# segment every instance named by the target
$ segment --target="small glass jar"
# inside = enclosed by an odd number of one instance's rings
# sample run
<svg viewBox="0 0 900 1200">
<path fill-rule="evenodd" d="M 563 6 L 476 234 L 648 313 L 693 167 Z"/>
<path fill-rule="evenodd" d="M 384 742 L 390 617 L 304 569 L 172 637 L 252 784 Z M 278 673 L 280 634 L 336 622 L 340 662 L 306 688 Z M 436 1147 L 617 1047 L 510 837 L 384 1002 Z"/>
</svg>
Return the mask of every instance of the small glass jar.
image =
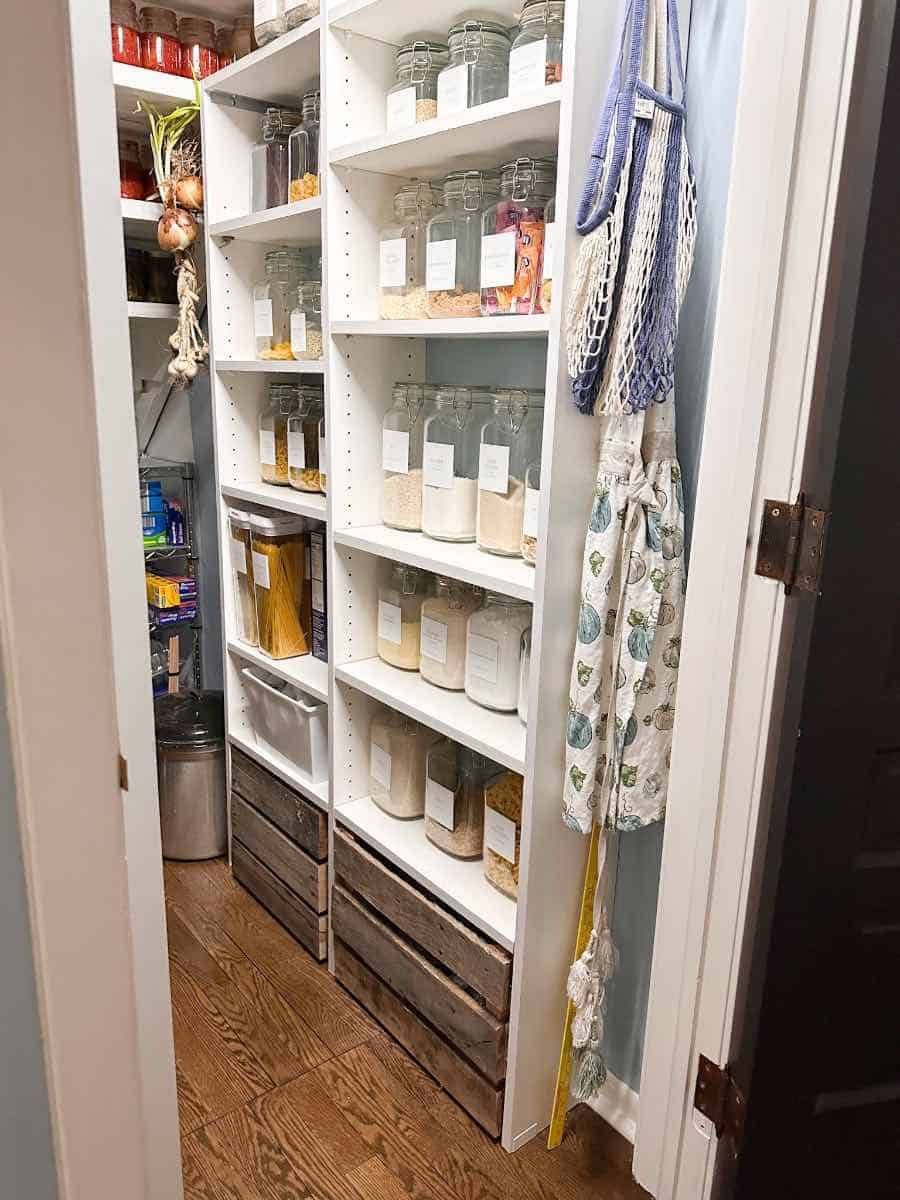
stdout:
<svg viewBox="0 0 900 1200">
<path fill-rule="evenodd" d="M 289 483 L 295 490 L 318 493 L 322 491 L 319 467 L 319 429 L 324 411 L 323 395 L 320 389 L 300 387 L 299 406 L 289 417 L 287 426 Z"/>
<path fill-rule="evenodd" d="M 256 358 L 262 360 L 292 360 L 294 356 L 291 347 L 291 314 L 296 305 L 299 286 L 306 269 L 300 250 L 291 246 L 267 251 L 264 258 L 265 278 L 253 285 L 253 329 Z"/>
<path fill-rule="evenodd" d="M 219 69 L 219 60 L 216 45 L 216 33 L 213 21 L 196 17 L 181 17 L 178 26 L 178 32 L 181 45 L 181 75 L 187 78 L 206 78 Z"/>
<path fill-rule="evenodd" d="M 434 595 L 424 600 L 421 611 L 420 670 L 423 679 L 447 690 L 463 691 L 465 684 L 466 643 L 468 618 L 482 603 L 482 591 L 474 586 L 438 575 L 435 580 Z"/>
<path fill-rule="evenodd" d="M 530 627 L 523 632 L 521 641 L 520 656 L 519 689 L 518 693 L 517 712 L 520 720 L 523 724 L 527 724 L 528 714 L 528 697 L 530 678 L 531 644 L 532 632 Z"/>
<path fill-rule="evenodd" d="M 288 417 L 298 406 L 298 388 L 296 384 L 271 381 L 268 388 L 268 401 L 259 415 L 259 455 L 261 480 L 266 483 L 285 486 L 289 484 L 288 458 Z"/>
<path fill-rule="evenodd" d="M 521 555 L 525 562 L 532 566 L 536 564 L 538 543 L 541 465 L 539 459 L 531 462 L 525 471 L 525 491 L 521 548 Z"/>
<path fill-rule="evenodd" d="M 148 302 L 171 304 L 177 303 L 177 284 L 174 259 L 170 252 L 159 250 L 148 250 L 146 259 L 147 277 L 147 291 L 146 298 Z"/>
<path fill-rule="evenodd" d="M 391 565 L 389 577 L 378 589 L 377 654 L 384 662 L 404 670 L 418 671 L 420 663 L 421 617 L 422 604 L 431 591 L 431 574 L 414 567 L 396 563 Z"/>
<path fill-rule="evenodd" d="M 306 573 L 306 525 L 303 517 L 281 514 L 255 514 L 251 515 L 251 552 L 260 650 L 274 659 L 282 659 L 309 653 L 310 646 L 308 629 L 303 620 L 304 584 Z"/>
<path fill-rule="evenodd" d="M 434 731 L 395 711 L 384 709 L 374 716 L 370 728 L 370 750 L 369 787 L 372 800 L 389 815 L 402 819 L 422 818 L 425 811 L 426 764 L 428 751 L 441 738 Z"/>
<path fill-rule="evenodd" d="M 454 24 L 448 33 L 449 62 L 438 77 L 438 116 L 450 116 L 481 104 L 506 97 L 508 89 L 510 34 L 506 27 L 491 20 L 475 17 L 462 20 Z"/>
<path fill-rule="evenodd" d="M 327 490 L 328 458 L 327 453 L 326 420 L 324 410 L 319 427 L 319 436 L 318 449 L 320 476 L 320 484 L 322 493 L 325 494 Z"/>
<path fill-rule="evenodd" d="M 411 127 L 418 123 L 435 118 L 438 112 L 437 91 L 438 76 L 448 61 L 448 48 L 445 44 L 423 40 L 415 40 L 399 48 L 396 57 L 396 83 L 389 89 L 386 100 L 386 129 L 390 131 Z"/>
<path fill-rule="evenodd" d="M 261 139 L 251 147 L 251 212 L 261 211 L 288 203 L 289 189 L 289 153 L 288 146 L 290 134 L 302 121 L 301 114 L 293 110 L 269 107 L 261 121 Z"/>
<path fill-rule="evenodd" d="M 263 46 L 286 31 L 285 0 L 253 0 L 253 31 L 257 46 Z"/>
<path fill-rule="evenodd" d="M 136 247 L 126 246 L 125 256 L 126 260 L 126 274 L 127 296 L 128 301 L 138 302 L 147 300 L 148 296 L 147 257 L 147 252 Z"/>
<path fill-rule="evenodd" d="M 290 315 L 290 343 L 292 355 L 295 360 L 318 360 L 322 359 L 323 347 L 321 307 L 321 283 L 315 279 L 300 284 L 297 293 L 297 302 Z"/>
<path fill-rule="evenodd" d="M 470 616 L 467 628 L 467 645 L 465 683 L 465 694 L 475 702 L 496 711 L 515 712 L 518 704 L 520 668 L 521 636 L 532 623 L 532 606 L 526 601 L 512 598 L 488 591 L 480 608 Z"/>
<path fill-rule="evenodd" d="M 487 880 L 503 894 L 515 901 L 518 890 L 524 783 L 522 776 L 507 770 L 489 781 L 485 793 L 484 872 Z"/>
<path fill-rule="evenodd" d="M 443 207 L 432 216 L 427 225 L 426 272 L 427 315 L 434 318 L 476 317 L 481 315 L 480 281 L 482 213 L 486 205 L 496 200 L 499 194 L 499 178 L 495 172 L 467 170 L 450 173 L 443 182 Z"/>
<path fill-rule="evenodd" d="M 525 476 L 528 465 L 540 457 L 543 427 L 543 393 L 512 390 L 493 394 L 493 414 L 482 426 L 479 459 L 479 483 L 476 539 L 480 548 L 496 554 L 514 557 L 521 556 L 525 508 Z"/>
<path fill-rule="evenodd" d="M 155 6 L 145 6 L 141 11 L 140 17 L 141 25 L 141 66 L 147 69 L 177 75 L 181 72 L 181 47 L 177 30 L 177 20 L 175 12 L 167 8 Z"/>
<path fill-rule="evenodd" d="M 311 91 L 304 94 L 302 104 L 302 123 L 292 131 L 289 141 L 289 164 L 290 174 L 289 197 L 290 202 L 313 198 L 320 193 L 319 155 L 320 117 L 320 91 Z"/>
<path fill-rule="evenodd" d="M 287 31 L 298 27 L 306 21 L 319 14 L 320 8 L 320 0 L 285 0 L 285 14 Z"/>
<path fill-rule="evenodd" d="M 440 386 L 435 389 L 433 409 L 426 418 L 424 427 L 422 497 L 422 531 L 436 540 L 463 542 L 475 540 L 478 496 L 479 453 L 481 430 L 489 414 L 490 394 L 482 389 Z"/>
<path fill-rule="evenodd" d="M 232 34 L 232 45 L 235 61 L 251 53 L 256 47 L 253 20 L 251 15 L 235 17 Z"/>
<path fill-rule="evenodd" d="M 482 856 L 484 832 L 485 790 L 489 780 L 503 772 L 496 764 L 469 749 L 458 746 L 448 739 L 444 739 L 429 750 L 426 765 L 425 829 L 427 838 L 445 852 L 462 859 L 477 859 Z"/>
<path fill-rule="evenodd" d="M 541 266 L 540 306 L 544 313 L 550 313 L 552 304 L 552 283 L 555 266 L 556 237 L 555 218 L 555 197 L 551 197 L 545 209 L 545 223 L 543 252 Z"/>
<path fill-rule="evenodd" d="M 236 56 L 234 48 L 234 29 L 230 26 L 218 26 L 215 37 L 215 46 L 220 70 L 236 61 Z"/>
<path fill-rule="evenodd" d="M 141 163 L 138 142 L 130 140 L 119 140 L 119 149 L 120 195 L 124 198 L 138 200 L 143 200 L 146 195 L 146 173 Z"/>
<path fill-rule="evenodd" d="M 139 24 L 135 4 L 130 0 L 111 0 L 110 5 L 111 38 L 112 44 L 112 57 L 114 61 L 134 66 L 141 66 Z"/>
<path fill-rule="evenodd" d="M 482 221 L 481 266 L 481 307 L 483 315 L 532 314 L 541 312 L 540 297 L 541 262 L 543 253 L 546 205 L 555 193 L 555 162 L 548 159 L 519 158 L 502 166 L 500 184 L 500 200 L 484 210 Z"/>
<path fill-rule="evenodd" d="M 230 545 L 236 634 L 238 639 L 251 646 L 257 646 L 259 641 L 255 597 L 251 543 L 251 522 L 249 513 L 238 509 L 229 509 Z"/>
<path fill-rule="evenodd" d="M 391 528 L 413 531 L 421 530 L 422 514 L 422 462 L 424 427 L 427 417 L 426 411 L 434 397 L 434 389 L 422 384 L 397 382 L 393 388 L 393 402 L 383 418 L 382 435 L 382 463 L 384 472 L 382 514 L 383 523 Z"/>
<path fill-rule="evenodd" d="M 441 197 L 429 182 L 412 180 L 398 191 L 393 200 L 394 218 L 380 233 L 379 256 L 380 314 L 383 319 L 422 319 L 428 316 L 426 285 L 426 251 L 428 222 L 442 203 Z"/>
<path fill-rule="evenodd" d="M 562 78 L 564 21 L 565 0 L 525 0 L 517 29 L 514 33 L 509 61 L 510 77 L 510 95 L 517 95 L 536 90 L 541 86 L 560 82 Z"/>
</svg>

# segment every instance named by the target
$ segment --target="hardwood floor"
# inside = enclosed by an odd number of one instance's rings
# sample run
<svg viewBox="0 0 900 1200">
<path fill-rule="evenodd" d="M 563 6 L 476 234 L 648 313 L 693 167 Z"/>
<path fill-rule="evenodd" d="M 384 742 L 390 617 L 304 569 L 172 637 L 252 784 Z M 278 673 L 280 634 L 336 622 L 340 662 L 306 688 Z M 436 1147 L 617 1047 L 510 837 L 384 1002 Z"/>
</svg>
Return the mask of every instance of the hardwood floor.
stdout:
<svg viewBox="0 0 900 1200">
<path fill-rule="evenodd" d="M 630 1177 L 630 1146 L 587 1108 L 572 1113 L 562 1147 L 550 1154 L 539 1137 L 511 1157 L 481 1131 L 453 1101 L 232 878 L 225 861 L 165 865 L 173 1011 L 186 1200 L 636 1200 L 647 1195 Z"/>
</svg>

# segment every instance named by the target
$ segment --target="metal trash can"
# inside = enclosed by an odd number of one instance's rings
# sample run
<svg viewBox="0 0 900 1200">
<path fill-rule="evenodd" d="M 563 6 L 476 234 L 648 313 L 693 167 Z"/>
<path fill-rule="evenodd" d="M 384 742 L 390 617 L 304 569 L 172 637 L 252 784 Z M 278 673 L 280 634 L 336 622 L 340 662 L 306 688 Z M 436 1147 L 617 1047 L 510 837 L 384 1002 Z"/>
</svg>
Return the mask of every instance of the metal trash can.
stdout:
<svg viewBox="0 0 900 1200">
<path fill-rule="evenodd" d="M 154 702 L 155 714 L 162 850 L 164 859 L 195 861 L 221 856 L 227 851 L 225 740 L 223 691 L 192 691 L 158 697 Z"/>
</svg>

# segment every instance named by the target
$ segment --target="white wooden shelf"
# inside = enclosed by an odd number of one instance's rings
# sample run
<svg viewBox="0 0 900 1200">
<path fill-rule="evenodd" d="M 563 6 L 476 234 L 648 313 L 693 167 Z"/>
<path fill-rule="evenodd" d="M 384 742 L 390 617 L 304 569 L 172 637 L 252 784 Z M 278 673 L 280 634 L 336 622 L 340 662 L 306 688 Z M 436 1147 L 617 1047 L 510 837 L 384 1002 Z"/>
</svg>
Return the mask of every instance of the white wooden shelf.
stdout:
<svg viewBox="0 0 900 1200">
<path fill-rule="evenodd" d="M 386 133 L 337 146 L 330 153 L 332 166 L 354 168 L 393 176 L 442 177 L 456 167 L 493 168 L 523 152 L 533 156 L 556 155 L 562 84 L 554 84 L 526 96 L 493 101 L 453 116 L 426 121 L 407 129 Z"/>
<path fill-rule="evenodd" d="M 380 525 L 335 531 L 335 543 L 388 559 L 401 562 L 527 601 L 533 601 L 535 588 L 535 570 L 520 560 L 486 553 L 472 543 L 458 543 L 437 541 L 420 533 L 399 531 Z"/>
<path fill-rule="evenodd" d="M 244 97 L 262 101 L 297 105 L 300 96 L 320 75 L 320 38 L 321 18 L 315 17 L 207 78 L 203 84 L 204 91 L 210 94 Z"/>
<path fill-rule="evenodd" d="M 163 110 L 168 111 L 194 98 L 194 86 L 192 80 L 118 62 L 113 62 L 113 80 L 115 93 L 117 117 L 124 123 L 146 125 L 145 119 L 137 110 L 137 100 L 141 97 Z"/>
<path fill-rule="evenodd" d="M 422 679 L 418 672 L 404 671 L 388 665 L 376 657 L 336 667 L 335 677 L 374 698 L 513 770 L 524 773 L 526 732 L 516 713 L 498 713 L 474 703 L 463 692 L 453 692 L 435 686 Z"/>
<path fill-rule="evenodd" d="M 163 213 L 163 205 L 158 202 L 121 198 L 121 204 L 124 233 L 129 238 L 149 239 L 156 243 L 156 233 L 158 222 Z M 202 214 L 194 213 L 195 220 L 202 224 L 203 218 Z"/>
<path fill-rule="evenodd" d="M 265 670 L 270 674 L 293 685 L 314 698 L 327 703 L 329 698 L 328 687 L 328 664 L 310 654 L 288 659 L 276 660 L 270 658 L 257 648 L 246 645 L 238 640 L 231 639 L 226 643 L 230 653 Z"/>
<path fill-rule="evenodd" d="M 228 499 L 248 502 L 285 512 L 297 514 L 322 522 L 326 521 L 326 499 L 324 495 L 300 492 L 292 488 L 252 481 L 250 482 L 221 485 L 221 494 Z"/>
<path fill-rule="evenodd" d="M 292 360 L 239 360 L 217 359 L 215 363 L 215 370 L 220 373 L 287 374 L 324 374 L 324 364 L 323 360 L 296 361 Z"/>
<path fill-rule="evenodd" d="M 254 243 L 304 246 L 321 243 L 321 197 L 314 197 L 239 217 L 210 224 L 210 236 L 216 238 L 227 237 Z"/>
<path fill-rule="evenodd" d="M 426 838 L 424 820 L 401 820 L 384 813 L 368 796 L 337 807 L 335 811 L 336 820 L 353 832 L 450 908 L 509 951 L 514 950 L 517 904 L 492 886 L 485 877 L 483 860 L 461 860 L 446 854 Z"/>
<path fill-rule="evenodd" d="M 281 779 L 290 786 L 294 787 L 319 807 L 327 811 L 329 807 L 329 787 L 328 780 L 313 784 L 299 773 L 286 759 L 260 746 L 252 735 L 231 729 L 228 735 L 230 742 Z"/>
<path fill-rule="evenodd" d="M 443 37 L 465 7 L 456 0 L 428 0 L 427 14 L 417 21 L 411 19 L 409 0 L 345 0 L 330 7 L 329 23 L 332 28 L 345 30 L 386 43 L 398 45 L 408 41 L 412 30 L 419 32 L 421 28 Z M 476 6 L 479 16 L 495 19 L 508 26 L 514 25 L 522 6 L 521 0 L 485 0 Z"/>
<path fill-rule="evenodd" d="M 168 304 L 148 302 L 140 302 L 128 301 L 128 315 L 130 319 L 177 319 L 179 310 L 177 304 Z"/>
<path fill-rule="evenodd" d="M 374 337 L 459 338 L 545 338 L 549 331 L 549 317 L 546 313 L 532 316 L 508 316 L 423 320 L 340 320 L 331 322 L 331 331 L 334 335 Z"/>
</svg>

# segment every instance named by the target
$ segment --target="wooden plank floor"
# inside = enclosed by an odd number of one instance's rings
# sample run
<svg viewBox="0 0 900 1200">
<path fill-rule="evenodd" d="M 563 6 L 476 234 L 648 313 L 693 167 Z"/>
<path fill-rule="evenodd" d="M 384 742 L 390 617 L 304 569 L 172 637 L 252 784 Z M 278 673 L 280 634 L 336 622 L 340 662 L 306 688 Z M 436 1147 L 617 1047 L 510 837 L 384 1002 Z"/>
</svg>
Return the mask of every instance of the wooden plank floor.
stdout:
<svg viewBox="0 0 900 1200">
<path fill-rule="evenodd" d="M 537 1138 L 513 1156 L 507 1155 L 365 1013 L 335 981 L 232 878 L 225 861 L 191 864 L 166 863 L 165 872 L 178 1088 L 186 1198 L 190 1200 L 624 1200 L 648 1196 L 630 1177 L 630 1146 L 587 1108 L 572 1113 L 563 1146 L 551 1154 Z"/>
</svg>

